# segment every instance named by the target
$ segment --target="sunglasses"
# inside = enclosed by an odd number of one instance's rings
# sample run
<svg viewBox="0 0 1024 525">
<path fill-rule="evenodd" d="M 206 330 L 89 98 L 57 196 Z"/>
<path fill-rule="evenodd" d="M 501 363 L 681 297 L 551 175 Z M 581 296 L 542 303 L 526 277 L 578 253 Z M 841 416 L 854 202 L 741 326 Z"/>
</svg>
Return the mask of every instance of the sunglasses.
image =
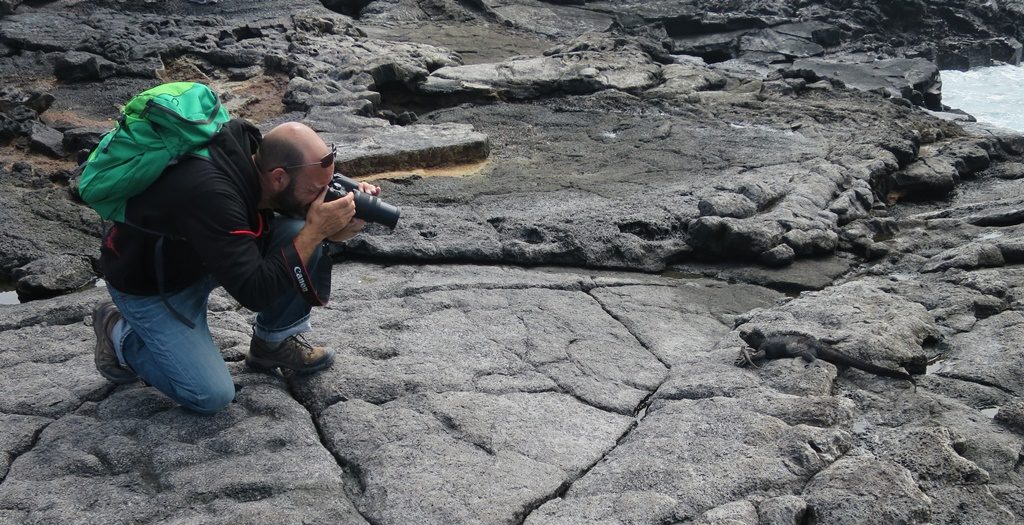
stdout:
<svg viewBox="0 0 1024 525">
<path fill-rule="evenodd" d="M 336 144 L 330 144 L 330 152 L 316 162 L 297 165 L 285 166 L 281 167 L 286 170 L 311 166 L 318 165 L 324 169 L 333 165 L 336 157 Z"/>
</svg>

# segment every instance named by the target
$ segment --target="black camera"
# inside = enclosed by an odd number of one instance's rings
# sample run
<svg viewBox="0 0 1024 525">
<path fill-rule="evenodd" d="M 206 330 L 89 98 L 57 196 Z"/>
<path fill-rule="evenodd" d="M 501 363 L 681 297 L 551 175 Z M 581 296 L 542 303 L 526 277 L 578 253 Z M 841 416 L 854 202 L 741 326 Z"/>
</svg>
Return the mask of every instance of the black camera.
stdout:
<svg viewBox="0 0 1024 525">
<path fill-rule="evenodd" d="M 359 190 L 359 182 L 335 172 L 328 187 L 324 201 L 329 202 L 343 197 L 350 192 L 354 192 L 354 200 L 356 208 L 355 217 L 365 221 L 384 225 L 392 229 L 396 226 L 400 216 L 400 208 L 387 203 L 377 197 L 370 195 Z"/>
</svg>

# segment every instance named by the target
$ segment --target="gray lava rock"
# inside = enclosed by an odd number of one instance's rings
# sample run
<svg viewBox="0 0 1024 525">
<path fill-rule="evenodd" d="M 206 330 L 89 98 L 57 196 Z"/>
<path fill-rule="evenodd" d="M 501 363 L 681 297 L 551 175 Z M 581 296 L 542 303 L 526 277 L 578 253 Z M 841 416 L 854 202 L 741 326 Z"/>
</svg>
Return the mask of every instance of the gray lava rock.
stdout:
<svg viewBox="0 0 1024 525">
<path fill-rule="evenodd" d="M 996 165 L 985 171 L 985 174 L 995 177 L 1014 180 L 1024 178 L 1024 163 L 1009 162 L 1005 162 Z"/>
<path fill-rule="evenodd" d="M 749 53 L 772 53 L 781 55 L 784 60 L 791 60 L 795 58 L 803 58 L 822 55 L 824 51 L 823 47 L 802 37 L 784 33 L 770 29 L 764 29 L 744 34 L 739 40 L 739 57 Z"/>
<path fill-rule="evenodd" d="M 840 226 L 858 219 L 866 218 L 870 216 L 870 212 L 874 203 L 874 194 L 871 188 L 866 181 L 858 179 L 854 181 L 851 188 L 842 192 L 829 206 L 829 210 L 837 215 L 837 221 Z"/>
<path fill-rule="evenodd" d="M 932 500 L 920 490 L 906 469 L 890 462 L 862 456 L 841 459 L 814 477 L 804 490 L 803 497 L 813 509 L 814 518 L 820 523 L 841 524 L 867 524 L 922 523 L 930 522 Z"/>
<path fill-rule="evenodd" d="M 90 150 L 94 149 L 100 141 L 103 135 L 110 131 L 110 128 L 102 127 L 78 127 L 69 129 L 63 132 L 63 149 L 67 152 L 75 152 L 83 149 Z"/>
<path fill-rule="evenodd" d="M 759 504 L 757 510 L 760 517 L 760 525 L 787 525 L 805 522 L 808 511 L 808 507 L 807 502 L 799 497 L 790 495 L 788 496 L 781 496 L 769 499 Z"/>
<path fill-rule="evenodd" d="M 874 454 L 882 459 L 893 461 L 905 467 L 925 486 L 940 484 L 957 485 L 983 484 L 989 482 L 989 474 L 977 465 L 958 454 L 957 450 L 963 450 L 964 442 L 955 440 L 949 429 L 938 427 L 929 427 L 917 428 L 905 426 L 897 429 L 880 430 L 873 438 L 873 443 L 869 446 Z"/>
<path fill-rule="evenodd" d="M 15 281 L 19 296 L 26 300 L 50 297 L 75 290 L 84 287 L 96 279 L 90 260 L 81 256 L 67 255 L 57 255 L 36 260 L 22 267 L 17 268 L 12 271 L 12 277 Z"/>
<path fill-rule="evenodd" d="M 206 78 L 265 129 L 281 119 L 302 119 L 344 145 L 338 166 L 353 175 L 384 172 L 384 198 L 404 208 L 399 229 L 372 228 L 337 250 L 334 303 L 314 310 L 312 342 L 340 349 L 336 367 L 314 376 L 255 376 L 232 364 L 239 401 L 215 417 L 194 417 L 140 384 L 115 389 L 92 372 L 89 310 L 106 295 L 100 288 L 3 309 L 0 323 L 0 522 L 254 522 L 367 523 L 424 522 L 647 524 L 656 523 L 1015 523 L 1024 512 L 1020 473 L 1022 435 L 1008 431 L 1020 385 L 1018 314 L 1024 307 L 1024 215 L 1018 174 L 1024 135 L 941 119 L 909 105 L 939 103 L 931 67 L 920 60 L 865 63 L 865 57 L 997 56 L 995 38 L 1005 38 L 1011 61 L 1020 5 L 904 2 L 598 2 L 522 0 L 333 2 L 334 14 L 316 0 L 209 3 L 104 1 L 35 3 L 0 19 L 0 128 L 20 156 L 37 119 L 64 135 L 66 150 L 87 149 L 95 136 L 73 130 L 97 126 L 142 85 L 157 78 Z M 64 188 L 66 160 L 0 170 L 0 238 L 0 274 L 56 254 L 94 261 L 103 225 Z M 941 353 L 916 386 L 792 358 L 751 369 L 735 367 L 742 329 L 804 332 L 857 357 L 918 372 Z M 219 290 L 210 301 L 211 334 L 226 359 L 243 359 L 253 316 Z M 53 62 L 79 57 L 87 77 L 117 73 L 99 84 L 59 82 L 49 97 L 28 91 L 52 78 Z M 819 53 L 851 70 L 777 72 L 775 62 Z M 593 268 L 658 271 L 679 263 L 720 280 L 602 271 Z M 892 180 L 918 169 L 940 189 L 890 188 Z M 349 255 L 413 261 L 416 265 L 356 264 Z M 770 253 L 793 265 L 775 270 L 756 262 Z M 560 265 L 560 269 L 498 266 L 494 264 Z M 703 55 L 711 65 L 669 51 Z M 791 296 L 735 281 L 763 283 Z M 938 195 L 950 203 L 911 201 Z"/>
<path fill-rule="evenodd" d="M 688 371 L 706 359 L 706 353 L 715 348 L 717 342 L 730 331 L 735 316 L 757 307 L 769 306 L 783 295 L 754 285 L 726 285 L 720 282 L 704 279 L 684 279 L 676 286 L 625 286 L 594 288 L 590 293 L 652 352 L 664 362 L 672 366 L 684 365 Z"/>
<path fill-rule="evenodd" d="M 95 338 L 91 327 L 80 323 L 70 325 L 56 326 L 37 325 L 0 332 L 0 397 L 0 413 L 18 414 L 56 417 L 74 410 L 85 401 L 102 397 L 112 386 L 95 371 L 92 348 Z"/>
<path fill-rule="evenodd" d="M 841 276 L 849 271 L 857 261 L 845 256 L 835 256 L 824 258 L 794 260 L 792 264 L 779 268 L 772 268 L 756 264 L 702 264 L 690 263 L 674 266 L 673 269 L 686 273 L 694 273 L 732 282 L 740 282 L 754 284 L 789 293 L 797 293 L 810 290 L 821 290 L 831 285 Z"/>
<path fill-rule="evenodd" d="M 30 137 L 32 133 L 33 125 L 32 121 L 20 121 L 13 118 L 6 114 L 0 113 L 0 138 L 7 139 L 11 139 L 21 137 Z"/>
<path fill-rule="evenodd" d="M 740 219 L 751 217 L 756 213 L 757 209 L 756 205 L 749 199 L 742 195 L 730 193 L 725 193 L 710 196 L 706 199 L 701 199 L 698 203 L 698 209 L 701 216 L 713 216 L 739 218 Z"/>
<path fill-rule="evenodd" d="M 19 329 L 39 325 L 68 325 L 78 323 L 90 315 L 95 305 L 109 297 L 105 289 L 101 287 L 97 287 L 83 290 L 77 293 L 54 299 L 35 301 L 13 305 L 5 309 L 3 319 L 0 319 L 0 331 Z"/>
<path fill-rule="evenodd" d="M 779 245 L 761 254 L 758 258 L 759 261 L 771 267 L 781 267 L 791 264 L 794 260 L 797 252 L 788 244 L 779 244 Z"/>
<path fill-rule="evenodd" d="M 801 256 L 829 254 L 834 252 L 838 245 L 838 234 L 831 230 L 823 230 L 819 229 L 811 230 L 799 230 L 795 229 L 787 232 L 783 235 L 783 239 L 786 244 L 791 247 L 796 254 Z"/>
<path fill-rule="evenodd" d="M 814 58 L 802 58 L 793 62 L 790 73 L 813 81 L 825 78 L 837 80 L 852 88 L 867 91 L 879 91 L 893 97 L 902 97 L 917 105 L 941 111 L 941 84 L 938 67 L 924 59 L 891 59 L 860 63 Z"/>
<path fill-rule="evenodd" d="M 663 494 L 644 492 L 626 492 L 611 497 L 605 496 L 574 498 L 567 500 L 556 498 L 543 504 L 527 517 L 524 525 L 570 525 L 584 523 L 599 523 L 619 525 L 625 525 L 637 523 L 666 523 L 683 518 L 674 511 L 677 504 L 675 499 Z"/>
<path fill-rule="evenodd" d="M 590 93 L 607 89 L 636 92 L 656 86 L 660 80 L 660 66 L 636 43 L 625 38 L 613 39 L 607 35 L 586 35 L 562 49 L 554 49 L 545 57 L 518 57 L 496 64 L 481 64 L 445 67 L 434 71 L 417 89 L 422 93 L 436 95 L 446 94 L 491 95 L 515 99 L 527 99 L 554 93 Z M 586 38 L 600 38 L 608 41 L 596 44 L 589 42 Z"/>
<path fill-rule="evenodd" d="M 678 36 L 672 39 L 674 51 L 681 54 L 698 56 L 709 62 L 719 62 L 736 57 L 739 39 L 749 31 L 746 30 L 737 30 L 733 31 L 724 31 L 690 35 Z"/>
<path fill-rule="evenodd" d="M 694 250 L 701 255 L 709 257 L 735 259 L 754 258 L 776 247 L 783 234 L 780 228 L 773 224 L 741 219 L 714 217 L 701 217 L 691 223 L 689 230 L 690 236 L 689 241 Z"/>
<path fill-rule="evenodd" d="M 31 448 L 40 433 L 52 420 L 40 417 L 8 414 L 0 413 L 0 429 L 0 478 L 2 482 L 6 476 L 11 463 L 15 458 Z"/>
<path fill-rule="evenodd" d="M 1002 63 L 1019 64 L 1021 60 L 1023 46 L 1016 38 L 971 39 L 964 41 L 946 40 L 938 50 L 936 57 L 937 64 L 943 69 L 953 69 L 965 71 L 978 67 L 997 65 Z"/>
<path fill-rule="evenodd" d="M 840 352 L 868 361 L 893 363 L 918 373 L 923 373 L 928 358 L 922 346 L 927 339 L 937 337 L 939 333 L 932 315 L 921 305 L 883 291 L 868 283 L 855 281 L 828 288 L 820 292 L 806 293 L 784 305 L 775 309 L 753 311 L 737 329 L 758 327 L 766 334 L 793 332 L 808 335 L 833 344 Z"/>
<path fill-rule="evenodd" d="M 52 94 L 29 89 L 24 89 L 13 86 L 3 86 L 0 90 L 0 112 L 6 113 L 10 112 L 19 106 L 24 106 L 36 112 L 36 114 L 43 114 L 54 102 L 56 98 Z"/>
<path fill-rule="evenodd" d="M 69 82 L 76 82 L 100 80 L 113 76 L 116 72 L 116 64 L 100 56 L 80 51 L 70 51 L 56 58 L 54 65 L 54 74 L 58 80 Z"/>
<path fill-rule="evenodd" d="M 12 270 L 25 265 L 35 260 L 49 257 L 57 253 L 87 257 L 91 260 L 98 258 L 102 225 L 95 212 L 81 204 L 72 201 L 66 188 L 54 188 L 47 180 L 46 187 L 38 190 L 26 190 L 6 186 L 0 193 L 0 223 L 18 225 L 17 230 L 5 228 L 0 230 L 0 278 L 9 277 Z"/>
<path fill-rule="evenodd" d="M 945 360 L 946 368 L 939 374 L 948 377 L 959 378 L 984 384 L 993 385 L 1018 395 L 1024 390 L 1024 352 L 1017 343 L 1024 334 L 1024 316 L 1015 311 L 1007 311 L 978 321 L 971 331 L 953 336 L 949 342 L 951 349 Z"/>
<path fill-rule="evenodd" d="M 701 525 L 758 525 L 759 521 L 757 508 L 753 504 L 748 501 L 739 501 L 726 504 L 703 513 L 694 523 Z"/>
<path fill-rule="evenodd" d="M 263 374 L 241 374 L 237 366 L 234 374 L 240 389 L 234 403 L 213 418 L 189 413 L 149 387 L 125 387 L 98 403 L 90 403 L 48 425 L 33 448 L 17 459 L 0 489 L 0 507 L 27 510 L 29 521 L 70 522 L 122 522 L 129 506 L 132 519 L 146 521 L 221 522 L 234 520 L 366 524 L 344 494 L 342 469 L 319 441 L 316 429 L 307 412 L 290 397 L 282 380 Z M 89 476 L 89 484 L 81 483 L 82 476 Z M 208 505 L 193 504 L 204 500 Z"/>
<path fill-rule="evenodd" d="M 924 158 L 910 165 L 904 170 L 893 173 L 890 177 L 888 183 L 888 192 L 897 194 L 900 199 L 907 200 L 936 199 L 948 195 L 954 188 L 959 181 L 959 172 L 951 163 L 939 158 Z"/>
<path fill-rule="evenodd" d="M 739 401 L 722 398 L 692 401 L 673 401 L 652 412 L 601 462 L 584 477 L 573 484 L 560 502 L 550 507 L 549 512 L 572 507 L 580 502 L 613 501 L 617 494 L 636 492 L 669 496 L 678 501 L 675 512 L 682 516 L 692 518 L 716 507 L 741 500 L 753 486 L 762 494 L 788 494 L 803 485 L 806 478 L 827 467 L 850 447 L 850 437 L 843 431 L 800 425 L 791 426 L 775 418 L 759 414 L 744 407 Z M 707 484 L 712 477 L 717 483 Z"/>
<path fill-rule="evenodd" d="M 1003 266 L 1006 262 L 999 246 L 987 243 L 973 243 L 967 245 L 946 250 L 934 256 L 922 267 L 922 271 L 929 272 L 943 271 L 952 268 L 971 270 L 982 268 Z"/>
<path fill-rule="evenodd" d="M 933 523 L 962 523 L 966 525 L 1001 524 L 1009 525 L 1020 521 L 1017 516 L 988 486 L 970 485 L 963 486 L 952 486 L 929 490 L 928 494 L 932 501 L 932 509 Z"/>
<path fill-rule="evenodd" d="M 961 176 L 973 174 L 987 169 L 991 164 L 990 152 L 992 145 L 986 141 L 975 141 L 956 141 L 943 146 L 940 153 L 942 156 L 954 159 L 953 163 Z"/>
<path fill-rule="evenodd" d="M 372 300 L 356 297 L 334 299 L 380 320 L 376 326 L 352 327 L 346 332 L 332 331 L 331 326 L 348 325 L 340 311 L 337 318 L 326 317 L 314 335 L 337 348 L 345 348 L 338 357 L 349 364 L 297 382 L 296 394 L 318 411 L 342 399 L 357 398 L 380 404 L 414 393 L 477 391 L 500 395 L 515 392 L 565 391 L 597 408 L 628 415 L 663 381 L 667 369 L 626 328 L 609 316 L 598 301 L 581 291 L 537 289 L 518 279 L 514 289 L 462 289 L 427 291 Z M 505 334 L 497 339 L 477 328 L 487 325 Z M 591 363 L 581 369 L 576 365 L 581 359 Z M 542 329 L 557 321 L 558 330 Z"/>
<path fill-rule="evenodd" d="M 726 78 L 720 73 L 711 69 L 698 59 L 697 61 L 689 61 L 681 60 L 677 63 L 665 65 L 661 68 L 662 83 L 656 87 L 649 89 L 643 93 L 643 97 L 656 97 L 667 98 L 686 97 L 696 92 L 722 89 L 726 84 Z"/>
<path fill-rule="evenodd" d="M 428 168 L 481 162 L 488 157 L 490 146 L 487 136 L 474 130 L 472 125 L 455 123 L 399 126 L 388 125 L 385 120 L 335 114 L 329 119 L 320 117 L 305 122 L 321 133 L 325 141 L 339 146 L 335 162 L 339 171 L 352 176 L 414 168 Z"/>
<path fill-rule="evenodd" d="M 314 108 L 318 108 L 338 106 L 348 108 L 347 114 L 364 114 L 371 111 L 375 103 L 379 103 L 379 97 L 369 96 L 361 92 L 354 91 L 347 86 L 333 80 L 313 81 L 300 77 L 294 77 L 289 82 L 287 90 L 283 98 L 283 103 L 289 108 L 308 112 L 314 115 L 318 113 Z"/>
<path fill-rule="evenodd" d="M 450 393 L 408 397 L 379 407 L 360 401 L 339 403 L 325 410 L 320 423 L 330 450 L 360 472 L 362 490 L 356 504 L 374 523 L 394 523 L 405 520 L 421 523 L 466 522 L 474 519 L 499 524 L 507 516 L 525 514 L 531 503 L 555 491 L 563 483 L 575 477 L 600 458 L 632 424 L 631 418 L 603 412 L 560 394 L 515 394 L 500 396 L 466 393 Z M 433 503 L 427 507 L 421 504 L 425 497 Z"/>
<path fill-rule="evenodd" d="M 64 157 L 66 153 L 63 147 L 63 134 L 39 122 L 33 122 L 32 126 L 30 146 L 35 150 L 50 156 L 59 158 Z"/>
<path fill-rule="evenodd" d="M 994 420 L 1003 424 L 1020 433 L 1024 434 L 1024 401 L 1015 401 L 1004 406 L 1000 407 Z"/>
<path fill-rule="evenodd" d="M 4 15 L 13 13 L 16 8 L 22 3 L 22 0 L 2 0 L 0 3 L 0 14 Z"/>
</svg>

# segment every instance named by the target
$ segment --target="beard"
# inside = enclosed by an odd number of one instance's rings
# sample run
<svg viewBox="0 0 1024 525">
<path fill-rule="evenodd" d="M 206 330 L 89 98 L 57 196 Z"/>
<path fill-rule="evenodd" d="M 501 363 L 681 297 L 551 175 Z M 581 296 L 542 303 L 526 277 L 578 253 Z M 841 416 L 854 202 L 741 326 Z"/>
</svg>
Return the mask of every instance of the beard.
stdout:
<svg viewBox="0 0 1024 525">
<path fill-rule="evenodd" d="M 300 202 L 295 193 L 297 177 L 292 175 L 288 184 L 289 185 L 273 198 L 273 208 L 278 212 L 287 216 L 304 220 L 308 206 Z"/>
</svg>

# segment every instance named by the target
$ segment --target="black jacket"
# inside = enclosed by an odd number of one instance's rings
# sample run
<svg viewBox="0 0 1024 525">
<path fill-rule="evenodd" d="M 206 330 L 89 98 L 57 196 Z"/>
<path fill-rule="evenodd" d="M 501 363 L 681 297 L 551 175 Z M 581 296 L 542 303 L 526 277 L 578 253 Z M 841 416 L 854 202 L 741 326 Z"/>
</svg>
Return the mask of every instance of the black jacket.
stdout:
<svg viewBox="0 0 1024 525">
<path fill-rule="evenodd" d="M 268 253 L 273 212 L 258 209 L 261 192 L 257 169 L 250 158 L 262 139 L 258 130 L 246 121 L 237 119 L 228 123 L 209 146 L 212 160 L 189 156 L 169 168 L 146 190 L 128 201 L 125 223 L 114 223 L 105 236 L 101 250 L 101 268 L 107 283 L 122 292 L 135 295 L 156 295 L 162 292 L 169 293 L 185 288 L 207 274 L 212 274 L 229 294 L 250 310 L 260 311 L 285 294 L 297 288 L 313 306 L 324 304 L 292 244 L 274 253 Z M 162 273 L 158 271 L 157 258 L 163 261 Z"/>
</svg>

